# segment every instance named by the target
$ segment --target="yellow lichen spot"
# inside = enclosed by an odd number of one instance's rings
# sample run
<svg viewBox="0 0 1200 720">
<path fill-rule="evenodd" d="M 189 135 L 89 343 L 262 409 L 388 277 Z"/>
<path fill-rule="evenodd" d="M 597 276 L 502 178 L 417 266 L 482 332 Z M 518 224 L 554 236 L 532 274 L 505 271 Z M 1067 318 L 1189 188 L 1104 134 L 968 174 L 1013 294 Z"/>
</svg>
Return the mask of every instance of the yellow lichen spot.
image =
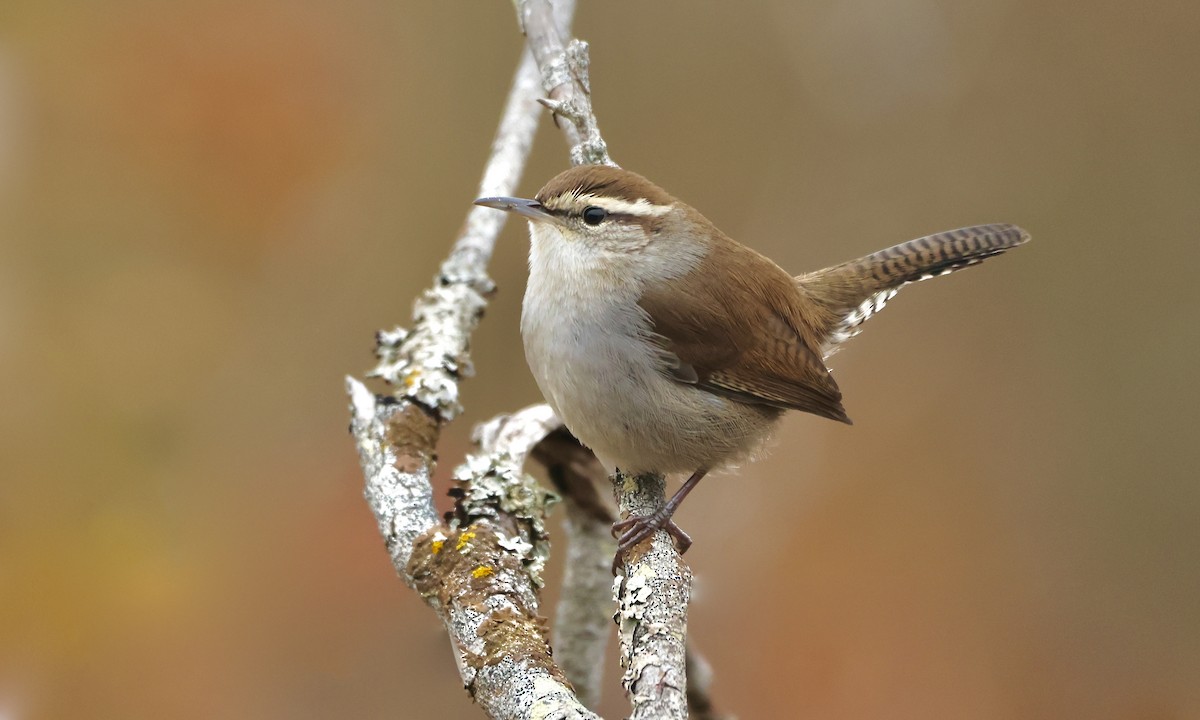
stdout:
<svg viewBox="0 0 1200 720">
<path fill-rule="evenodd" d="M 472 572 L 472 576 L 475 578 L 482 578 L 493 574 L 494 572 L 492 568 L 488 566 L 480 566 L 475 568 Z"/>
<path fill-rule="evenodd" d="M 418 370 L 413 370 L 406 374 L 403 380 L 404 384 L 406 388 L 411 388 L 415 383 L 420 374 Z"/>
<path fill-rule="evenodd" d="M 432 553 L 436 555 L 441 551 L 444 545 L 445 541 L 443 540 L 434 540 L 431 545 L 431 549 Z"/>
<path fill-rule="evenodd" d="M 473 531 L 466 531 L 461 533 L 457 542 L 455 550 L 462 551 L 473 537 L 477 534 Z"/>
</svg>

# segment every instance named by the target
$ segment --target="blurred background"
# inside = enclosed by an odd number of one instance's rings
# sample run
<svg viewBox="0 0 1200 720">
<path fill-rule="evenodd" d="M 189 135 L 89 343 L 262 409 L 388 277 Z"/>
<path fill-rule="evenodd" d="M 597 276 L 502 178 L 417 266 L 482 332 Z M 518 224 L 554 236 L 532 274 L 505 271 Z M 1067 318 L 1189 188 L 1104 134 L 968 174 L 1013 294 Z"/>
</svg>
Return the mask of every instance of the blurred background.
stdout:
<svg viewBox="0 0 1200 720">
<path fill-rule="evenodd" d="M 1007 221 L 1028 227 L 1036 241 L 983 267 L 907 290 L 832 362 L 854 427 L 793 414 L 767 460 L 707 481 L 678 517 L 697 539 L 688 557 L 697 576 L 690 634 L 714 664 L 718 705 L 743 717 L 1200 719 L 1200 463 L 1195 439 L 1200 312 L 1194 293 L 1200 211 L 1200 6 L 1190 0 L 1137 3 L 1018 0 L 825 0 L 746 3 L 582 1 L 575 31 L 592 43 L 594 102 L 615 159 L 701 209 L 725 231 L 799 273 L 962 224 Z M 0 718 L 476 718 L 436 618 L 395 576 L 361 495 L 361 476 L 350 437 L 342 377 L 369 369 L 375 329 L 408 323 L 412 299 L 429 283 L 469 207 L 521 44 L 509 2 L 357 0 L 7 0 L 0 20 Z M 463 387 L 467 415 L 448 429 L 441 446 L 441 483 L 464 454 L 472 424 L 540 399 L 519 350 L 518 316 L 525 275 L 525 228 L 509 224 L 491 268 L 499 290 L 473 343 L 478 375 Z M 521 191 L 528 195 L 568 163 L 563 139 L 545 122 Z M 613 662 L 603 714 L 619 718 L 624 707 Z"/>
</svg>

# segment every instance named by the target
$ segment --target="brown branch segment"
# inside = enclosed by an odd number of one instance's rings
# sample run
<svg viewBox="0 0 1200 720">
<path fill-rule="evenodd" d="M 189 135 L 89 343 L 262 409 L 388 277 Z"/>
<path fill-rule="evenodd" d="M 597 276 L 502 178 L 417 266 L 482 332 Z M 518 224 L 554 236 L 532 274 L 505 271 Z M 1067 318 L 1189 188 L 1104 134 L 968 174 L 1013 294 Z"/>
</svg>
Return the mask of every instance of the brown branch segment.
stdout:
<svg viewBox="0 0 1200 720">
<path fill-rule="evenodd" d="M 411 586 L 411 579 L 405 571 L 416 538 L 440 523 L 433 505 L 430 479 L 433 463 L 433 447 L 438 431 L 438 421 L 416 403 L 401 403 L 374 395 L 359 381 L 347 377 L 347 390 L 351 397 L 351 432 L 355 439 L 365 479 L 364 495 L 374 515 L 394 566 Z"/>
</svg>

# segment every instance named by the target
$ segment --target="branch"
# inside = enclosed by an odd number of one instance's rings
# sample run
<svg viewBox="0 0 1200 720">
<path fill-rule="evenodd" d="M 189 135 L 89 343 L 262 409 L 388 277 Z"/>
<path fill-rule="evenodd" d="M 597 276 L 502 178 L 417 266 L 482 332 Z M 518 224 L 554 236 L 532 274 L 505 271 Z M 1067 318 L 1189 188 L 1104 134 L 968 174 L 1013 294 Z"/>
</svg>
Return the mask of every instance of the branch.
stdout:
<svg viewBox="0 0 1200 720">
<path fill-rule="evenodd" d="M 569 538 L 563 583 L 555 618 L 553 644 L 558 662 L 574 686 L 580 701 L 589 707 L 595 707 L 600 699 L 606 648 L 612 624 L 611 613 L 612 591 L 609 570 L 617 546 L 610 532 L 617 510 L 598 490 L 607 485 L 607 472 L 591 452 L 585 448 L 565 428 L 559 427 L 534 448 L 531 457 L 543 465 L 566 507 L 565 527 Z"/>
<path fill-rule="evenodd" d="M 632 705 L 631 720 L 658 718 L 687 718 L 686 675 L 686 621 L 691 582 L 691 574 L 668 532 L 660 530 L 627 552 L 623 577 L 619 576 L 615 588 L 619 603 L 616 619 L 624 674 L 621 682 Z M 652 514 L 665 503 L 665 479 L 660 475 L 631 476 L 618 473 L 613 480 L 622 516 L 640 516 Z"/>
<path fill-rule="evenodd" d="M 566 525 L 570 539 L 562 592 L 554 627 L 553 645 L 558 663 L 571 681 L 582 703 L 595 708 L 603 673 L 603 661 L 611 616 L 610 606 L 612 591 L 607 572 L 615 550 L 615 542 L 610 533 L 618 510 L 599 489 L 609 484 L 606 471 L 593 454 L 563 427 L 558 427 L 532 449 L 529 457 L 544 466 L 556 489 L 562 497 L 567 511 Z M 692 720 L 729 720 L 716 711 L 711 695 L 712 669 L 691 641 L 686 649 L 687 702 Z"/>
<path fill-rule="evenodd" d="M 378 365 L 371 373 L 395 387 L 392 396 L 375 395 L 356 379 L 346 378 L 352 413 L 351 425 L 366 480 L 364 491 L 397 572 L 440 614 L 456 651 L 460 673 L 472 696 L 492 718 L 597 718 L 582 706 L 551 657 L 537 595 L 547 551 L 543 514 L 554 498 L 538 489 L 521 470 L 525 457 L 559 424 L 543 405 L 482 426 L 475 437 L 480 449 L 456 471 L 455 508 L 443 524 L 435 514 L 430 481 L 440 429 L 459 414 L 458 382 L 472 373 L 468 341 L 494 287 L 485 270 L 506 215 L 475 207 L 434 283 L 415 304 L 413 330 L 396 329 L 377 334 Z M 519 66 L 478 195 L 509 195 L 515 190 L 536 129 L 538 101 L 550 107 L 571 144 L 572 163 L 612 163 L 590 107 L 587 45 L 574 39 L 564 46 L 548 0 L 515 0 L 530 49 Z M 668 535 L 660 532 L 631 552 L 626 577 L 619 584 L 623 683 L 633 705 L 633 718 L 686 718 L 683 644 L 690 576 Z M 597 697 L 605 634 L 596 621 L 611 543 L 606 534 L 612 511 L 601 512 L 593 481 L 590 500 L 581 486 L 569 494 L 568 507 L 574 573 L 566 580 L 568 598 L 560 608 L 564 655 L 587 698 Z M 645 476 L 616 486 L 622 513 L 649 514 L 662 505 L 664 481 L 658 476 Z M 575 3 L 565 0 L 559 19 L 565 29 Z M 594 481 L 596 462 L 588 453 L 589 466 L 576 474 Z M 538 99 L 539 79 L 549 99 Z"/>
<path fill-rule="evenodd" d="M 413 331 L 398 328 L 377 334 L 377 366 L 369 375 L 383 379 L 397 389 L 392 397 L 375 396 L 354 378 L 346 379 L 352 406 L 351 434 L 355 437 L 365 478 L 365 497 L 374 513 L 396 569 L 412 585 L 406 571 L 414 540 L 437 523 L 430 482 L 441 427 L 459 413 L 458 380 L 473 373 L 468 353 L 469 336 L 477 324 L 493 286 L 485 270 L 506 215 L 474 206 L 448 258 L 443 264 L 434 285 L 415 302 Z M 537 125 L 539 74 L 533 58 L 526 52 L 519 66 L 480 186 L 480 194 L 512 194 L 524 168 Z"/>
<path fill-rule="evenodd" d="M 440 523 L 433 505 L 430 479 L 439 424 L 437 419 L 418 405 L 372 394 L 359 380 L 347 377 L 346 386 L 351 399 L 351 433 L 355 439 L 365 479 L 364 495 L 373 513 L 394 566 L 409 585 L 413 584 L 406 570 L 416 539 Z"/>
<path fill-rule="evenodd" d="M 618 619 L 623 675 L 622 683 L 633 709 L 632 718 L 686 718 L 686 617 L 691 578 L 689 570 L 668 534 L 661 530 L 630 552 L 625 564 L 625 578 L 614 587 L 619 601 Z M 564 45 L 559 27 L 553 22 L 550 0 L 516 0 L 522 28 L 541 69 L 543 86 L 550 98 L 542 101 L 555 115 L 568 142 L 572 164 L 613 164 L 600 133 L 590 101 L 589 60 L 587 44 L 575 39 Z M 660 475 L 644 475 L 635 478 L 616 476 L 613 484 L 622 516 L 650 515 L 663 506 L 665 479 Z M 577 535 L 572 537 L 572 547 L 584 540 Z"/>
<path fill-rule="evenodd" d="M 528 451 L 559 422 L 546 406 L 536 406 L 511 417 L 496 419 L 476 432 L 477 451 L 455 471 L 457 503 L 447 525 L 425 516 L 426 529 L 408 546 L 407 561 L 400 573 L 441 616 L 455 650 L 460 674 L 473 699 L 493 718 L 516 719 L 547 717 L 593 720 L 598 718 L 579 703 L 562 673 L 553 661 L 537 599 L 541 570 L 549 551 L 544 524 L 545 510 L 556 498 L 540 489 L 521 469 Z M 400 404 L 372 396 L 361 383 L 351 380 L 355 435 L 370 435 L 369 447 L 383 446 L 382 457 L 394 452 L 385 440 L 388 421 L 398 416 Z M 408 515 L 428 507 L 428 486 L 420 493 L 408 493 L 403 482 L 391 485 L 386 481 L 407 477 L 394 469 L 377 474 L 382 480 L 372 485 L 373 461 L 381 455 L 372 451 L 363 454 L 364 471 L 368 472 L 368 498 L 376 508 L 378 490 L 383 490 L 384 506 L 398 509 L 389 527 L 408 527 Z M 396 531 L 388 537 L 390 550 L 402 540 Z M 392 550 L 393 561 L 402 553 Z"/>
<path fill-rule="evenodd" d="M 540 487 L 521 470 L 528 452 L 558 421 L 546 406 L 536 406 L 481 426 L 474 435 L 478 449 L 455 472 L 457 503 L 447 526 L 435 528 L 418 539 L 407 569 L 412 585 L 441 616 L 456 651 L 460 673 L 471 696 L 492 718 L 517 719 L 550 717 L 577 720 L 599 720 L 579 703 L 561 670 L 553 663 L 544 620 L 539 614 L 537 591 L 542 583 L 540 574 L 550 550 L 544 525 L 545 511 L 557 498 Z"/>
<path fill-rule="evenodd" d="M 551 500 L 521 473 L 523 434 L 509 428 L 481 438 L 481 454 L 470 458 L 456 475 L 461 484 L 455 514 L 447 526 L 439 523 L 433 504 L 430 480 L 441 427 L 459 414 L 458 381 L 472 373 L 467 344 L 493 286 L 485 270 L 505 216 L 475 207 L 434 284 L 415 304 L 413 331 L 398 329 L 377 335 L 378 366 L 371 372 L 397 388 L 393 396 L 375 396 L 358 379 L 346 378 L 351 405 L 351 424 L 365 478 L 364 491 L 397 572 L 440 614 L 456 651 L 460 673 L 471 696 L 494 718 L 562 717 L 588 719 L 597 717 L 579 704 L 561 671 L 552 663 L 536 595 L 546 551 L 543 512 Z M 512 194 L 525 164 L 538 119 L 539 73 L 530 53 L 523 55 L 480 187 L 480 195 Z M 531 434 L 540 440 L 548 430 L 540 426 Z"/>
</svg>

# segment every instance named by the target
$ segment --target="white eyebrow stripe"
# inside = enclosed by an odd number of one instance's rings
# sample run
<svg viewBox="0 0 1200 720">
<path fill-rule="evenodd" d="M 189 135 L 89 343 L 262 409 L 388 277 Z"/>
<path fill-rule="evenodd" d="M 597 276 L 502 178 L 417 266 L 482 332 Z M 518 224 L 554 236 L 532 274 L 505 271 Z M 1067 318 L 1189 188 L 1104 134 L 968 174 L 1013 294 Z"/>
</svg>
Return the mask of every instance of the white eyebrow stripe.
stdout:
<svg viewBox="0 0 1200 720">
<path fill-rule="evenodd" d="M 640 198 L 634 202 L 612 197 L 603 197 L 590 194 L 579 195 L 577 201 L 582 206 L 594 205 L 612 213 L 625 214 L 643 217 L 654 217 L 663 215 L 671 211 L 672 205 L 654 205 L 644 198 Z"/>
</svg>

